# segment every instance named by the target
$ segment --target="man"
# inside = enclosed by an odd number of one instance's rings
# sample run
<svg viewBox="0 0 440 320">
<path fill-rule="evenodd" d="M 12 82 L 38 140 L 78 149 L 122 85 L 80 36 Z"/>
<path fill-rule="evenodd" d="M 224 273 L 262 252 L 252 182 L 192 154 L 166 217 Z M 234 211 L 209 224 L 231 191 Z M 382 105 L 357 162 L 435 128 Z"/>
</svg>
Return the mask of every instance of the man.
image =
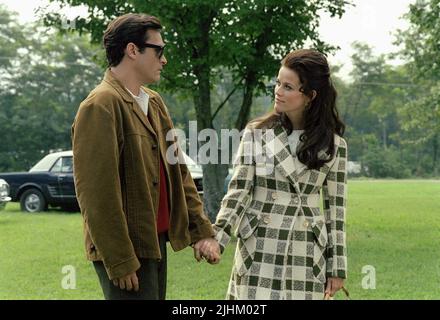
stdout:
<svg viewBox="0 0 440 320">
<path fill-rule="evenodd" d="M 218 243 L 213 238 L 214 234 L 211 224 L 203 213 L 202 204 L 186 164 L 169 164 L 166 160 L 167 149 L 173 144 L 164 138 L 173 125 L 167 109 L 158 93 L 142 86 L 160 80 L 161 71 L 167 63 L 164 53 L 164 43 L 161 36 L 161 24 L 156 17 L 140 14 L 128 14 L 112 20 L 104 34 L 103 41 L 109 66 L 102 81 L 81 104 L 72 127 L 72 137 L 74 160 L 74 176 L 78 200 L 84 220 L 85 241 L 87 256 L 93 263 L 106 299 L 166 299 L 166 240 L 176 252 L 194 244 L 195 257 L 199 261 L 204 256 L 212 263 L 217 263 L 220 258 Z"/>
</svg>

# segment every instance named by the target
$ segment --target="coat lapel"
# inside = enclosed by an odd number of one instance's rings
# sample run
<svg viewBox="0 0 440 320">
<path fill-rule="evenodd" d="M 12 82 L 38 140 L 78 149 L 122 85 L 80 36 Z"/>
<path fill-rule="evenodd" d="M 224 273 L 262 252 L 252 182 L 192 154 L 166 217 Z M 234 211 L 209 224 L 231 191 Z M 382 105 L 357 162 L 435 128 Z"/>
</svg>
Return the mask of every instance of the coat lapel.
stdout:
<svg viewBox="0 0 440 320">
<path fill-rule="evenodd" d="M 275 162 L 275 166 L 283 175 L 287 177 L 292 184 L 300 191 L 299 184 L 299 180 L 308 169 L 308 167 L 300 161 L 296 155 L 296 150 L 291 150 L 288 140 L 287 130 L 279 123 L 272 132 L 266 134 L 266 142 L 269 151 L 270 149 L 276 160 Z M 321 169 L 319 170 L 326 174 L 331 166 L 332 166 L 335 158 L 323 165 Z M 323 150 L 317 155 L 323 159 L 328 159 L 329 157 Z M 335 135 L 335 144 L 339 146 L 339 136 Z M 270 136 L 274 137 L 271 140 Z"/>
<path fill-rule="evenodd" d="M 156 130 L 155 130 L 145 114 L 142 110 L 138 103 L 133 99 L 132 108 L 133 111 L 145 127 L 148 130 L 154 135 L 156 136 Z M 155 107 L 152 102 L 152 98 L 150 96 L 148 106 L 148 114 L 152 120 L 153 123 L 157 123 L 157 111 Z M 141 90 L 143 90 L 142 87 Z"/>
<path fill-rule="evenodd" d="M 274 156 L 275 160 L 275 168 L 279 170 L 282 175 L 286 177 L 295 187 L 299 191 L 298 179 L 301 174 L 308 168 L 298 160 L 296 156 L 294 157 L 289 145 L 288 139 L 287 132 L 281 124 L 279 124 L 272 129 L 274 130 L 268 130 L 265 136 L 266 138 L 266 146 L 268 153 Z"/>
<path fill-rule="evenodd" d="M 150 123 L 147 119 L 147 117 L 140 108 L 138 104 L 135 102 L 133 103 L 133 107 L 132 109 L 133 111 L 145 127 L 148 130 L 154 135 L 156 135 L 156 134 L 153 128 Z M 151 111 L 149 107 L 149 112 Z"/>
<path fill-rule="evenodd" d="M 150 131 L 153 135 L 157 135 L 155 131 L 149 122 L 146 116 L 138 104 L 128 91 L 124 87 L 119 80 L 118 80 L 113 76 L 112 72 L 108 69 L 105 74 L 104 81 L 108 82 L 121 96 L 123 99 L 135 114 L 148 131 Z M 151 96 L 149 102 L 149 112 L 153 112 L 153 117 L 157 111 L 155 108 L 150 108 L 152 104 L 151 101 Z"/>
<path fill-rule="evenodd" d="M 295 170 L 294 175 L 296 178 L 294 179 L 297 179 L 302 176 L 305 171 L 307 170 L 307 166 L 303 164 L 303 163 L 299 161 L 298 157 L 295 155 L 293 158 Z M 296 152 L 295 150 L 294 152 Z"/>
</svg>

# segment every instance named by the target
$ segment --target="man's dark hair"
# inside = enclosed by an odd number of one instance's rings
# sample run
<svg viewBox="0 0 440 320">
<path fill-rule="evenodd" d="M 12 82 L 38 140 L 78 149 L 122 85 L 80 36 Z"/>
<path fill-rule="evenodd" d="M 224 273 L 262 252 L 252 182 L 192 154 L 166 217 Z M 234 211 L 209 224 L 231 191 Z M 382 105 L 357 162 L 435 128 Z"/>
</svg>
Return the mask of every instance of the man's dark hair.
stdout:
<svg viewBox="0 0 440 320">
<path fill-rule="evenodd" d="M 159 19 L 153 16 L 142 14 L 126 14 L 111 21 L 104 33 L 103 40 L 103 44 L 106 51 L 107 60 L 110 67 L 115 67 L 120 63 L 124 55 L 124 51 L 128 43 L 132 42 L 138 47 L 141 53 L 145 50 L 144 44 L 148 41 L 147 31 L 148 29 L 158 30 L 162 29 Z"/>
</svg>

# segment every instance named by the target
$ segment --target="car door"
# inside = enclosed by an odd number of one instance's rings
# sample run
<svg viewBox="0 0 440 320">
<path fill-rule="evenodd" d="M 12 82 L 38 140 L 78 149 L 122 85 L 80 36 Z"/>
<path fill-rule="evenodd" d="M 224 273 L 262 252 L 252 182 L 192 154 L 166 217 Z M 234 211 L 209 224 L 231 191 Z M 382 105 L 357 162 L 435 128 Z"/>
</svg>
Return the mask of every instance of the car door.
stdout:
<svg viewBox="0 0 440 320">
<path fill-rule="evenodd" d="M 76 202 L 76 196 L 73 177 L 73 157 L 69 156 L 64 156 L 66 157 L 61 157 L 61 165 L 60 172 L 58 176 L 58 180 L 60 192 L 65 202 Z"/>
<path fill-rule="evenodd" d="M 45 183 L 47 184 L 47 188 L 51 198 L 52 198 L 52 202 L 57 203 L 62 200 L 62 192 L 59 183 L 59 177 L 61 173 L 62 162 L 62 158 L 60 156 L 54 163 L 52 167 L 50 168 L 49 172 L 45 173 L 44 174 L 47 177 Z M 42 175 L 43 173 L 37 172 L 34 174 L 38 175 Z"/>
</svg>

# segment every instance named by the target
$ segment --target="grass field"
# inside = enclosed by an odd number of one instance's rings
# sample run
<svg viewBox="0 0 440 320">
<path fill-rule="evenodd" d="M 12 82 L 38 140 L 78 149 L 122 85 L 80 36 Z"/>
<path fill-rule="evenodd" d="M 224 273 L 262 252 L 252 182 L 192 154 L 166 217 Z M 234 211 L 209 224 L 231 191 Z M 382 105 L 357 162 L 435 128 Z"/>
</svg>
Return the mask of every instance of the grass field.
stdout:
<svg viewBox="0 0 440 320">
<path fill-rule="evenodd" d="M 358 181 L 354 180 L 349 182 L 349 191 L 347 223 L 347 234 L 349 265 L 349 277 L 346 285 L 353 299 L 440 299 L 440 181 L 406 180 L 384 180 Z M 66 213 L 55 211 L 37 214 L 20 213 L 18 203 L 7 204 L 6 210 L 0 212 L 0 299 L 103 299 L 93 267 L 84 259 L 81 216 L 77 213 Z M 232 263 L 234 244 L 230 244 L 219 265 L 212 266 L 206 263 L 196 263 L 190 248 L 177 253 L 168 250 L 169 265 L 167 299 L 224 299 Z M 74 266 L 76 273 L 76 289 L 67 290 L 62 288 L 63 275 L 62 268 L 67 265 Z M 373 266 L 376 274 L 376 289 L 362 289 L 362 280 L 366 275 L 361 272 L 364 266 Z"/>
</svg>

